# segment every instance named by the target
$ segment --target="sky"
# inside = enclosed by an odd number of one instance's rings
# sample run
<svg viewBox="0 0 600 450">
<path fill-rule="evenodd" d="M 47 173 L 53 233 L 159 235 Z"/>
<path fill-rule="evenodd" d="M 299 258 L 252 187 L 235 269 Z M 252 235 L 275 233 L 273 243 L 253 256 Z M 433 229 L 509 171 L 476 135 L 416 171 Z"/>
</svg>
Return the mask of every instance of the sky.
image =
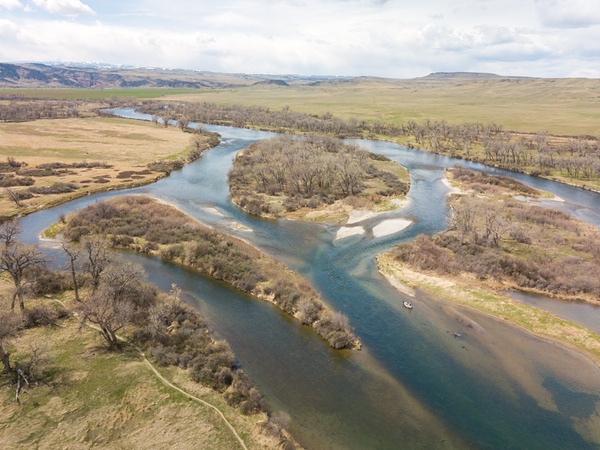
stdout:
<svg viewBox="0 0 600 450">
<path fill-rule="evenodd" d="M 436 72 L 485 72 L 515 76 L 600 78 L 600 0 L 350 0 L 0 0 L 0 62 L 92 62 L 141 67 L 179 68 L 232 73 L 358 76 L 375 76 L 393 78 L 413 78 Z"/>
</svg>

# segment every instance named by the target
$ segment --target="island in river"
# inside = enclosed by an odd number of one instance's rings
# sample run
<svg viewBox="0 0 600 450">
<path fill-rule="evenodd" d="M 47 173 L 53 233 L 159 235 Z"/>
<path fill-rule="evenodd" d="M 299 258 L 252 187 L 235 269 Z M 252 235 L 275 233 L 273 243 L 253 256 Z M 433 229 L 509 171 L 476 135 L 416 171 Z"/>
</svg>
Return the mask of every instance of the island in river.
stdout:
<svg viewBox="0 0 600 450">
<path fill-rule="evenodd" d="M 529 291 L 560 298 L 566 301 L 583 301 L 600 305 L 600 236 L 596 228 L 580 222 L 559 211 L 538 206 L 531 199 L 545 195 L 508 178 L 456 168 L 447 172 L 454 185 L 454 193 L 449 200 L 452 213 L 450 229 L 435 236 L 420 236 L 414 241 L 401 244 L 391 251 L 378 256 L 378 268 L 390 281 L 407 295 L 412 295 L 412 289 L 424 290 L 445 299 L 488 313 L 538 334 L 558 340 L 570 346 L 582 349 L 593 356 L 596 362 L 600 361 L 600 336 L 578 325 L 514 300 L 502 291 L 511 290 Z"/>
<path fill-rule="evenodd" d="M 173 207 L 146 196 L 125 196 L 103 202 L 98 202 L 67 216 L 62 231 L 65 238 L 72 241 L 79 241 L 82 237 L 95 236 L 106 237 L 112 247 L 129 249 L 158 256 L 165 260 L 182 264 L 225 282 L 242 291 L 271 302 L 287 313 L 314 329 L 335 349 L 360 349 L 360 342 L 353 332 L 345 315 L 330 310 L 311 286 L 299 276 L 275 260 L 243 241 L 215 231 L 207 227 Z"/>
<path fill-rule="evenodd" d="M 247 213 L 268 218 L 284 217 L 289 219 L 325 222 L 331 224 L 354 223 L 359 215 L 392 210 L 403 204 L 410 185 L 408 171 L 399 164 L 381 155 L 375 154 L 327 135 L 310 135 L 303 137 L 285 135 L 254 144 L 238 153 L 228 177 L 232 201 Z"/>
</svg>

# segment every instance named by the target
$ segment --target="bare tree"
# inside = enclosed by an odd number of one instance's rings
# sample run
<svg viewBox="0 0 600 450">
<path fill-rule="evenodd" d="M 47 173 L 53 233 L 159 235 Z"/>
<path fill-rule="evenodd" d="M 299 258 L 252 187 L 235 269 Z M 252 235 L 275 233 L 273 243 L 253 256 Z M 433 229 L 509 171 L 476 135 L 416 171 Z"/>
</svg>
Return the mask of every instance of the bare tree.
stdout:
<svg viewBox="0 0 600 450">
<path fill-rule="evenodd" d="M 79 308 L 83 322 L 88 322 L 98 326 L 99 331 L 111 350 L 118 346 L 117 332 L 133 320 L 139 307 L 149 308 L 151 301 L 156 297 L 152 295 L 155 291 L 149 291 L 144 281 L 144 272 L 140 266 L 125 261 L 113 260 L 112 264 L 102 273 L 101 283 L 90 299 Z"/>
<path fill-rule="evenodd" d="M 5 192 L 6 192 L 8 198 L 13 202 L 14 202 L 17 207 L 22 207 L 23 205 L 22 201 L 17 192 L 9 188 L 5 188 Z"/>
<path fill-rule="evenodd" d="M 108 243 L 105 239 L 94 237 L 90 238 L 87 238 L 82 241 L 83 263 L 84 270 L 90 275 L 92 282 L 92 292 L 94 293 L 98 288 L 100 284 L 100 279 L 102 274 L 109 266 L 113 260 L 113 257 L 110 252 Z"/>
<path fill-rule="evenodd" d="M 68 264 L 72 279 L 76 301 L 80 302 L 79 289 L 81 284 L 80 279 L 78 267 L 80 264 L 77 262 L 81 260 L 81 248 L 78 248 L 68 243 L 64 242 L 63 241 L 62 248 L 66 254 L 69 260 Z"/>
<path fill-rule="evenodd" d="M 475 200 L 471 197 L 463 197 L 450 205 L 452 213 L 451 220 L 451 227 L 457 230 L 460 235 L 463 242 L 470 236 L 472 236 L 476 244 L 477 238 L 477 233 L 475 223 L 476 216 L 475 207 Z"/>
<path fill-rule="evenodd" d="M 6 271 L 12 278 L 15 288 L 12 296 L 11 309 L 14 310 L 15 303 L 18 298 L 21 310 L 24 310 L 24 296 L 26 285 L 26 278 L 29 272 L 36 268 L 44 265 L 45 261 L 42 254 L 38 252 L 35 246 L 29 245 L 25 245 L 17 241 L 16 238 L 20 232 L 20 227 L 18 223 L 14 221 L 10 221 L 0 225 L 0 272 Z"/>
</svg>

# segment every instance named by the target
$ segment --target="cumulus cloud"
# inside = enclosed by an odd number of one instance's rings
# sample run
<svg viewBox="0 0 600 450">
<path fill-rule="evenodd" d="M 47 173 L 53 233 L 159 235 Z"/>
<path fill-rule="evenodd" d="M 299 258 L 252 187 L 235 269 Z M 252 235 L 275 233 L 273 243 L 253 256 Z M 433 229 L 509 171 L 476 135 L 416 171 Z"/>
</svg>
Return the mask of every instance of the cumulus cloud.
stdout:
<svg viewBox="0 0 600 450">
<path fill-rule="evenodd" d="M 56 14 L 68 16 L 75 16 L 83 14 L 88 14 L 92 15 L 96 13 L 87 5 L 78 0 L 32 0 L 35 4 L 53 14 Z"/>
<path fill-rule="evenodd" d="M 12 22 L 0 22 L 0 60 L 19 60 L 94 61 L 145 66 L 189 68 L 225 72 L 322 74 L 335 75 L 370 75 L 401 78 L 424 75 L 436 71 L 470 71 L 493 72 L 506 75 L 561 76 L 596 73 L 600 56 L 600 42 L 597 38 L 598 26 L 565 27 L 557 34 L 558 19 L 545 10 L 552 5 L 561 13 L 569 1 L 592 6 L 599 0 L 537 0 L 533 2 L 518 0 L 466 0 L 456 3 L 439 0 L 422 0 L 415 2 L 364 0 L 225 0 L 209 4 L 207 0 L 181 0 L 169 3 L 162 0 L 135 0 L 93 3 L 95 11 L 79 0 L 19 0 L 22 5 L 38 5 L 38 14 L 27 14 L 23 7 L 6 14 Z M 64 15 L 97 14 L 97 22 L 48 19 L 42 10 Z M 577 20 L 575 13 L 563 17 L 562 25 L 594 22 Z M 0 6 L 11 4 L 16 0 L 0 0 Z M 586 16 L 594 17 L 590 8 Z"/>
<path fill-rule="evenodd" d="M 22 3 L 18 0 L 0 0 L 0 7 L 11 10 L 14 9 L 23 9 L 24 7 Z"/>
</svg>

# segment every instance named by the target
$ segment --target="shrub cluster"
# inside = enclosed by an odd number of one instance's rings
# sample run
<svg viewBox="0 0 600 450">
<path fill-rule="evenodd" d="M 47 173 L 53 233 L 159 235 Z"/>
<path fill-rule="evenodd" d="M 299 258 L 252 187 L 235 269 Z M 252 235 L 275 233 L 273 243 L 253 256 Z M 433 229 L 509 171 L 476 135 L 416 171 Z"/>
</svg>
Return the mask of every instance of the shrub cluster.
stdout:
<svg viewBox="0 0 600 450">
<path fill-rule="evenodd" d="M 590 296 L 600 299 L 600 237 L 596 230 L 577 222 L 564 213 L 555 210 L 514 202 L 505 202 L 503 213 L 503 224 L 508 232 L 497 246 L 487 240 L 466 238 L 454 228 L 433 237 L 421 235 L 413 242 L 400 244 L 392 253 L 396 258 L 421 270 L 433 271 L 442 274 L 472 273 L 483 279 L 488 278 L 509 282 L 524 289 L 530 289 L 565 296 Z M 489 198 L 480 202 L 490 202 Z"/>
<path fill-rule="evenodd" d="M 145 347 L 149 355 L 160 365 L 166 366 L 171 365 L 190 370 L 192 379 L 225 394 L 226 401 L 231 405 L 239 407 L 244 414 L 256 413 L 262 409 L 262 398 L 245 373 L 237 365 L 235 357 L 228 344 L 221 340 L 214 340 L 205 322 L 196 312 L 178 301 L 170 299 L 161 299 L 148 311 L 146 323 L 136 332 L 135 339 Z"/>
<path fill-rule="evenodd" d="M 184 264 L 225 282 L 242 291 L 271 300 L 287 313 L 299 317 L 304 323 L 313 327 L 336 348 L 354 347 L 357 341 L 348 322 L 340 319 L 332 320 L 327 309 L 312 288 L 280 264 L 244 242 L 204 227 L 181 212 L 147 197 L 129 196 L 106 202 L 98 202 L 68 216 L 63 234 L 68 239 L 76 241 L 87 235 L 101 235 L 109 237 L 113 246 L 160 255 L 163 259 Z"/>
<path fill-rule="evenodd" d="M 454 179 L 460 183 L 468 189 L 481 193 L 489 193 L 495 187 L 500 188 L 528 196 L 533 197 L 539 196 L 539 192 L 535 189 L 510 177 L 494 175 L 491 175 L 484 171 L 481 172 L 458 167 L 455 167 L 450 171 Z"/>
<path fill-rule="evenodd" d="M 32 177 L 18 177 L 14 175 L 10 174 L 0 174 L 0 187 L 28 186 L 34 185 L 35 181 Z"/>
</svg>

